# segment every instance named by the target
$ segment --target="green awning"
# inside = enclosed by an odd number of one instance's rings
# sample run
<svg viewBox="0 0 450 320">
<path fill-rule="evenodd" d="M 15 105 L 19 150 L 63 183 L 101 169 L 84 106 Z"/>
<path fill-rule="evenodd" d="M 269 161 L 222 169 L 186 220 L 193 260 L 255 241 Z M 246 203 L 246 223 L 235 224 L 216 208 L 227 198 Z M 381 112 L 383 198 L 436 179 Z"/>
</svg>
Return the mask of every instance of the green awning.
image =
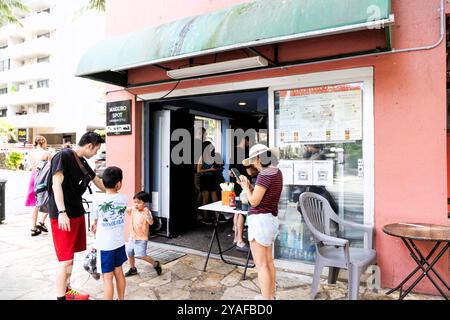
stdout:
<svg viewBox="0 0 450 320">
<path fill-rule="evenodd" d="M 239 4 L 226 9 L 191 17 L 154 27 L 107 39 L 88 50 L 81 59 L 75 75 L 125 86 L 127 82 L 126 74 L 116 72 L 136 67 L 155 64 L 213 53 L 268 44 L 360 30 L 378 26 L 386 26 L 393 23 L 391 12 L 391 0 L 262 0 L 254 2 Z"/>
</svg>

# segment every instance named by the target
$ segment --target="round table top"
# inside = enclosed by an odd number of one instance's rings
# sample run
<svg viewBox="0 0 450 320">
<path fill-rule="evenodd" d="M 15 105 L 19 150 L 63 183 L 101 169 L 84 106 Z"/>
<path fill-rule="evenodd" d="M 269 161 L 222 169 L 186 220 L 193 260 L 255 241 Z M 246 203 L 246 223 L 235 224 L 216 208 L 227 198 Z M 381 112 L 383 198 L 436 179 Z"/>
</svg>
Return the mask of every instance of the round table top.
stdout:
<svg viewBox="0 0 450 320">
<path fill-rule="evenodd" d="M 397 223 L 393 224 L 390 224 L 383 227 L 383 232 L 392 236 L 419 240 L 430 241 L 450 241 L 450 228 L 449 226 L 429 224 L 419 223 Z"/>
</svg>

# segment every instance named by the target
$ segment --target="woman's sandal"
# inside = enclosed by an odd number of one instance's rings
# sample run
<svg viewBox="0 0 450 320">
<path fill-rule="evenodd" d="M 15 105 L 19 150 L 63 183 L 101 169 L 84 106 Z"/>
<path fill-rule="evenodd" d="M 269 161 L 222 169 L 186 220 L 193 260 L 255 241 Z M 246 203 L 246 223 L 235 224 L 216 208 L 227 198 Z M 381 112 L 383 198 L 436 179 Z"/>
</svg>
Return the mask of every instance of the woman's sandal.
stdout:
<svg viewBox="0 0 450 320">
<path fill-rule="evenodd" d="M 31 229 L 31 234 L 32 238 L 33 236 L 37 236 L 37 235 L 41 234 L 42 231 L 38 228 L 34 229 Z"/>
<path fill-rule="evenodd" d="M 41 231 L 46 232 L 48 232 L 48 230 L 44 223 L 40 222 L 39 223 L 36 227 Z"/>
</svg>

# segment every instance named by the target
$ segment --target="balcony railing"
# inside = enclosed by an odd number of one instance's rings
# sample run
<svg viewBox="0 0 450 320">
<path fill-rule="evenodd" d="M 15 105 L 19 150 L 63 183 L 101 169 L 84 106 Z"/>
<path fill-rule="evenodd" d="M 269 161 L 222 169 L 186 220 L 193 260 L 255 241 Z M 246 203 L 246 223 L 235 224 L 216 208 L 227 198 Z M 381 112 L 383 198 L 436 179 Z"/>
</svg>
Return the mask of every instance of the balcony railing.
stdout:
<svg viewBox="0 0 450 320">
<path fill-rule="evenodd" d="M 47 62 L 42 62 L 40 63 L 32 64 L 23 66 L 16 68 L 7 70 L 0 73 L 0 84 L 10 83 L 15 82 L 25 82 L 39 80 L 43 79 L 47 79 L 51 77 L 53 71 L 51 63 Z"/>
<path fill-rule="evenodd" d="M 50 127 L 54 127 L 58 125 L 58 121 L 56 117 L 50 113 L 28 113 L 30 114 L 16 115 L 12 116 L 8 116 L 4 119 L 9 123 L 15 127 L 30 127 L 39 128 Z"/>
<path fill-rule="evenodd" d="M 25 30 L 32 33 L 42 33 L 48 31 L 54 30 L 56 28 L 53 16 L 51 13 L 43 12 L 39 12 L 41 13 L 34 14 L 27 17 L 22 20 L 22 24 L 23 24 Z"/>
<path fill-rule="evenodd" d="M 42 37 L 35 39 L 23 42 L 23 43 L 9 47 L 4 51 L 7 51 L 8 58 L 15 59 L 24 59 L 31 58 L 36 56 L 40 56 L 51 55 L 53 51 L 53 43 L 54 43 L 53 39 L 45 37 Z"/>
<path fill-rule="evenodd" d="M 1 27 L 0 28 L 0 41 L 3 40 L 2 42 L 8 39 L 8 37 L 22 37 L 22 38 L 26 37 L 26 33 L 25 29 L 16 24 L 8 24 Z"/>
<path fill-rule="evenodd" d="M 16 105 L 39 104 L 50 103 L 54 101 L 54 91 L 50 88 L 38 88 L 36 89 L 22 90 L 14 92 L 10 92 L 6 94 L 0 95 L 0 105 L 12 105 L 12 106 Z"/>
</svg>

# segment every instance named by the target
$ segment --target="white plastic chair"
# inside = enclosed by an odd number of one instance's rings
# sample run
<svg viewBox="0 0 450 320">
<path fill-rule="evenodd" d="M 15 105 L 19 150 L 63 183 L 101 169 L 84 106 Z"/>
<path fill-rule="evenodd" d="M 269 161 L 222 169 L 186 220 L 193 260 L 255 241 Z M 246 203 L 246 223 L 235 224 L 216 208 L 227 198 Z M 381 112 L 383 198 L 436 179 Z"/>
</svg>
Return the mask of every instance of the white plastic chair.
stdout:
<svg viewBox="0 0 450 320">
<path fill-rule="evenodd" d="M 348 270 L 348 300 L 357 300 L 359 295 L 360 276 L 369 266 L 376 263 L 376 252 L 372 248 L 374 227 L 372 226 L 354 223 L 342 220 L 332 209 L 327 199 L 315 193 L 305 192 L 300 195 L 298 211 L 302 214 L 308 228 L 312 234 L 316 248 L 316 256 L 314 274 L 311 293 L 311 298 L 314 299 L 318 290 L 323 267 L 330 267 L 329 279 L 331 283 L 336 281 L 340 268 Z M 332 236 L 330 232 L 330 225 L 332 221 L 342 226 L 363 230 L 367 235 L 367 248 L 354 248 L 349 246 L 349 240 Z"/>
</svg>

